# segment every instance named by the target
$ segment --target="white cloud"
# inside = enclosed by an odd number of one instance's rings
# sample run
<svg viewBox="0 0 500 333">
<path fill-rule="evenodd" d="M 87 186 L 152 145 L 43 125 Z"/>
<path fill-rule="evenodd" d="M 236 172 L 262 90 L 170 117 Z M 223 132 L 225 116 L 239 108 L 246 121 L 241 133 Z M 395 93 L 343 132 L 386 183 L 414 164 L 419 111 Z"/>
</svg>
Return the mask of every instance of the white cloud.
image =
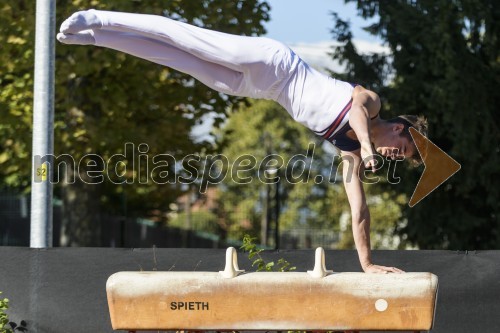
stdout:
<svg viewBox="0 0 500 333">
<path fill-rule="evenodd" d="M 288 45 L 292 50 L 310 65 L 315 68 L 319 70 L 323 70 L 326 68 L 336 71 L 341 71 L 342 67 L 337 62 L 333 60 L 329 54 L 332 50 L 332 47 L 337 44 L 329 40 L 324 42 L 310 43 L 295 43 Z"/>
<path fill-rule="evenodd" d="M 330 41 L 322 41 L 324 42 L 308 43 L 293 43 L 289 45 L 298 55 L 313 67 L 319 70 L 324 71 L 325 68 L 338 72 L 343 72 L 343 67 L 338 62 L 333 60 L 329 54 L 332 52 L 332 47 L 340 44 L 338 42 Z M 353 42 L 359 53 L 363 54 L 376 53 L 389 54 L 390 52 L 389 48 L 380 44 L 380 43 L 363 40 L 354 39 Z"/>
<path fill-rule="evenodd" d="M 378 53 L 387 55 L 391 53 L 389 47 L 383 45 L 377 42 L 373 42 L 365 40 L 357 39 L 353 39 L 353 42 L 355 46 L 359 53 L 363 54 L 374 53 Z"/>
</svg>

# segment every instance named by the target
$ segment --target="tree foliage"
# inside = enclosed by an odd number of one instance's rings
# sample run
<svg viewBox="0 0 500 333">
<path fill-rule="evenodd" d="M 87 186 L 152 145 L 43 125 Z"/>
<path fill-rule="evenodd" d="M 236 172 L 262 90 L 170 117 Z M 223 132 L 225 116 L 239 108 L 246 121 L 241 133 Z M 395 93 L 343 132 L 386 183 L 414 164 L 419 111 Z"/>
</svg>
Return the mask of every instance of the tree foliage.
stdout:
<svg viewBox="0 0 500 333">
<path fill-rule="evenodd" d="M 328 162 L 319 141 L 303 126 L 294 122 L 284 109 L 276 103 L 262 100 L 253 102 L 249 105 L 241 105 L 240 109 L 231 115 L 227 123 L 219 133 L 218 149 L 228 158 L 229 164 L 228 176 L 223 180 L 219 201 L 226 213 L 226 223 L 232 237 L 240 238 L 249 230 L 241 229 L 241 222 L 245 220 L 255 236 L 259 233 L 263 219 L 267 218 L 269 223 L 274 223 L 275 219 L 276 191 L 278 182 L 280 213 L 279 222 L 281 228 L 311 225 L 307 220 L 312 219 L 316 221 L 318 227 L 331 227 L 336 224 L 337 218 L 333 216 L 327 217 L 327 207 L 321 212 L 317 208 L 314 213 L 322 215 L 314 218 L 309 204 L 318 198 L 323 198 L 328 186 L 314 186 L 313 179 L 328 167 Z M 237 165 L 249 164 L 249 171 L 236 173 Z M 271 174 L 266 171 L 274 168 L 278 169 L 277 174 Z M 265 217 L 269 210 L 273 216 Z M 308 214 L 300 213 L 308 209 Z"/>
<path fill-rule="evenodd" d="M 274 228 L 276 216 L 276 186 L 277 178 L 265 175 L 267 157 L 273 156 L 284 161 L 279 167 L 279 223 L 281 231 L 294 228 L 319 229 L 332 233 L 340 233 L 340 243 L 336 244 L 336 248 L 355 248 L 350 225 L 350 208 L 342 182 L 342 174 L 339 167 L 340 158 L 334 149 L 327 149 L 321 140 L 305 127 L 293 121 L 284 109 L 276 103 L 269 101 L 254 101 L 249 105 L 242 105 L 240 109 L 231 115 L 227 123 L 219 133 L 219 148 L 222 154 L 228 158 L 230 170 L 219 188 L 220 213 L 224 218 L 229 237 L 239 238 L 248 233 L 259 237 L 264 219 Z M 368 203 L 372 217 L 372 244 L 374 248 L 393 248 L 399 245 L 403 246 L 405 242 L 391 241 L 397 226 L 401 224 L 403 219 L 399 204 L 404 196 L 391 196 L 385 189 L 375 185 L 367 185 L 366 190 L 371 199 Z M 253 158 L 255 162 L 247 164 L 248 171 L 237 173 L 236 162 L 244 156 Z M 380 175 L 379 182 L 386 182 L 385 176 Z M 342 216 L 346 223 L 342 225 Z M 278 166 L 274 162 L 270 165 Z M 270 216 L 266 216 L 270 210 Z"/>
<path fill-rule="evenodd" d="M 407 0 L 387 1 L 368 0 L 356 2 L 359 14 L 365 18 L 378 18 L 377 22 L 367 27 L 368 31 L 382 38 L 391 51 L 390 55 L 360 55 L 354 46 L 348 22 L 342 20 L 334 13 L 334 38 L 343 43 L 340 47 L 334 50 L 333 57 L 346 63 L 349 71 L 341 78 L 362 83 L 380 93 L 384 107 L 383 114 L 389 118 L 398 114 L 423 114 L 428 118 L 430 126 L 430 139 L 463 165 L 458 173 L 412 209 L 407 208 L 403 211 L 409 222 L 400 232 L 407 235 L 408 239 L 422 248 L 475 249 L 500 248 L 499 187 L 495 180 L 499 177 L 500 149 L 499 108 L 500 66 L 499 42 L 500 20 L 500 4 L 496 1 L 483 1 L 469 0 L 455 1 Z M 402 174 L 403 182 L 396 189 L 410 195 L 416 186 L 421 170 Z"/>
<path fill-rule="evenodd" d="M 213 114 L 217 123 L 224 119 L 229 106 L 240 99 L 220 95 L 181 73 L 114 51 L 95 47 L 69 46 L 56 43 L 55 141 L 55 155 L 68 154 L 76 162 L 69 167 L 68 177 L 77 179 L 74 184 L 61 182 L 55 189 L 57 196 L 63 199 L 68 228 L 82 228 L 88 232 L 74 244 L 92 244 L 93 231 L 100 212 L 143 215 L 163 209 L 180 191 L 177 185 L 160 184 L 151 180 L 153 157 L 160 154 L 169 154 L 179 159 L 188 154 L 211 148 L 207 143 L 196 141 L 190 130 L 208 113 Z M 0 113 L 2 117 L 0 128 L 0 181 L 2 185 L 29 191 L 31 180 L 31 148 L 35 6 L 34 1 L 13 1 L 0 4 L 0 41 L 2 48 L 0 55 Z M 156 1 L 89 1 L 57 1 L 56 27 L 72 13 L 87 6 L 99 9 L 165 15 L 197 25 L 240 35 L 259 35 L 265 32 L 262 22 L 268 19 L 269 6 L 265 1 L 253 0 L 217 0 L 160 2 Z M 118 176 L 111 182 L 106 176 L 116 165 L 103 164 L 116 154 L 126 155 Z M 174 181 L 175 165 L 164 165 L 162 182 Z M 104 181 L 90 177 L 88 171 L 104 170 Z M 134 143 L 134 150 L 126 153 L 125 143 Z M 148 163 L 139 164 L 141 151 Z"/>
</svg>

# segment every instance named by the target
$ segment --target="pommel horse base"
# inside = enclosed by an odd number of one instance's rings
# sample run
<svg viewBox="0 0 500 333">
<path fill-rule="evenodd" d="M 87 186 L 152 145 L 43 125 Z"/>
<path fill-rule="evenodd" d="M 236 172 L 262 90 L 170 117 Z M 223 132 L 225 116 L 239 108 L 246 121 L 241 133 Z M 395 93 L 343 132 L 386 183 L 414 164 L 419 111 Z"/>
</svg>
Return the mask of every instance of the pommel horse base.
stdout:
<svg viewBox="0 0 500 333">
<path fill-rule="evenodd" d="M 314 270 L 306 272 L 258 272 L 245 274 L 238 266 L 236 249 L 227 248 L 225 270 L 220 272 L 118 272 L 109 277 L 106 287 L 110 315 L 113 329 L 133 332 L 142 330 L 233 331 L 263 330 L 340 331 L 402 330 L 411 331 L 427 331 L 433 327 L 438 287 L 438 277 L 430 273 L 380 274 L 352 273 L 335 273 L 326 270 L 323 248 L 317 248 Z"/>
</svg>

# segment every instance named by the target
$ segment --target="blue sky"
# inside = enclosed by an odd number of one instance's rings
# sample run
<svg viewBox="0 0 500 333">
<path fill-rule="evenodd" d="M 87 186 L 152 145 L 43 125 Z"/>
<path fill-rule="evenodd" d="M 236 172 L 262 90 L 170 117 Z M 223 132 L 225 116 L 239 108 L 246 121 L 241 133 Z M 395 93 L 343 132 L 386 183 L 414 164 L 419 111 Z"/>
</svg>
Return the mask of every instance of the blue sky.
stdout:
<svg viewBox="0 0 500 333">
<path fill-rule="evenodd" d="M 336 11 L 342 19 L 350 21 L 355 45 L 361 53 L 388 52 L 387 48 L 383 48 L 382 41 L 361 29 L 375 20 L 366 21 L 357 15 L 357 11 L 355 3 L 344 4 L 344 0 L 266 0 L 271 6 L 270 16 L 271 20 L 265 24 L 267 36 L 285 43 L 307 62 L 321 71 L 326 68 L 338 71 L 344 70 L 337 63 L 333 62 L 328 54 L 331 50 L 334 43 L 330 30 L 334 27 L 331 12 Z"/>
<path fill-rule="evenodd" d="M 357 16 L 356 3 L 351 3 L 345 4 L 343 0 L 265 0 L 271 5 L 271 21 L 265 24 L 268 33 L 268 37 L 279 40 L 286 43 L 312 43 L 330 40 L 332 39 L 330 31 L 333 27 L 333 21 L 330 13 L 333 11 L 337 12 L 342 19 L 351 21 L 351 27 L 355 38 L 370 41 L 379 41 L 361 29 L 370 23 Z"/>
</svg>

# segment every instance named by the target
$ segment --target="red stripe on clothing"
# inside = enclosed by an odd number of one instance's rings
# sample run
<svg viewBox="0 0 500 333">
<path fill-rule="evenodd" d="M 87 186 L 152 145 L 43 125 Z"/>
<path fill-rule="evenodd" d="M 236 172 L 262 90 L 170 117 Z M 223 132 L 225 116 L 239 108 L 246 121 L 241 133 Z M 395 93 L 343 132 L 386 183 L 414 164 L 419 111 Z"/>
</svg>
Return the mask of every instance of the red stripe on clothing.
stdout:
<svg viewBox="0 0 500 333">
<path fill-rule="evenodd" d="M 336 130 L 349 110 L 351 109 L 352 103 L 352 97 L 351 99 L 344 108 L 334 121 L 329 127 L 327 131 L 322 137 L 326 139 Z"/>
</svg>

